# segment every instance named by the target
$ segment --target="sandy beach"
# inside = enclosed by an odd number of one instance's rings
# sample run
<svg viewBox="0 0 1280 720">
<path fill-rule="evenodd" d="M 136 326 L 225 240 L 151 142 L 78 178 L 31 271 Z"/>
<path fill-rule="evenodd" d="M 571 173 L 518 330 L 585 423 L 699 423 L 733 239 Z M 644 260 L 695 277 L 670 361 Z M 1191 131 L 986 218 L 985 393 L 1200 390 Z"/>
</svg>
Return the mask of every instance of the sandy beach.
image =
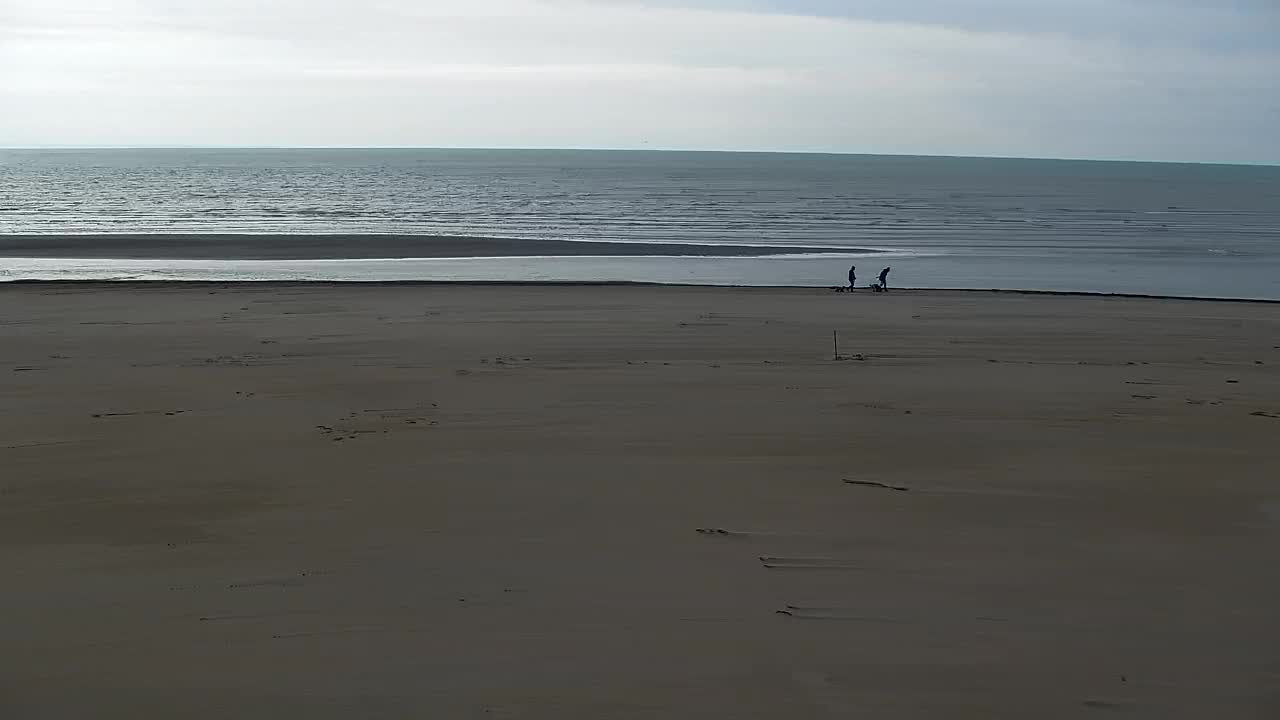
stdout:
<svg viewBox="0 0 1280 720">
<path fill-rule="evenodd" d="M 1280 318 L 1276 304 L 921 291 L 854 295 L 816 290 L 624 287 L 0 284 L 0 718 L 881 718 L 1280 718 Z"/>
</svg>

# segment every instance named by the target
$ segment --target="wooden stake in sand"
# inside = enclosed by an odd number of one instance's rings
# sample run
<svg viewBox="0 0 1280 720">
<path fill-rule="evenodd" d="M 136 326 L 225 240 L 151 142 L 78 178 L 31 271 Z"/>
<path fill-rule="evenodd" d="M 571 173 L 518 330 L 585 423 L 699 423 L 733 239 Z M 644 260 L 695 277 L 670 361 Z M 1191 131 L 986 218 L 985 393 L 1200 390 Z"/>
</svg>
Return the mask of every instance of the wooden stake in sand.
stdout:
<svg viewBox="0 0 1280 720">
<path fill-rule="evenodd" d="M 833 360 L 839 361 L 838 344 L 838 331 L 833 330 Z"/>
</svg>

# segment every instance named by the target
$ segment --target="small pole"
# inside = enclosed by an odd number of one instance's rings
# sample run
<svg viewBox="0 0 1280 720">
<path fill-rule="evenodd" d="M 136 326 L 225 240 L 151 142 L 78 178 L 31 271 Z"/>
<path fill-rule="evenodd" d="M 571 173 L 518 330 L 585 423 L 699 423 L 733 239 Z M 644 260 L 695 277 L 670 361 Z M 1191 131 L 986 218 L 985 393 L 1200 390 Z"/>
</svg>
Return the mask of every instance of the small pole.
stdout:
<svg viewBox="0 0 1280 720">
<path fill-rule="evenodd" d="M 833 360 L 839 361 L 838 344 L 838 332 L 835 330 L 833 330 Z"/>
</svg>

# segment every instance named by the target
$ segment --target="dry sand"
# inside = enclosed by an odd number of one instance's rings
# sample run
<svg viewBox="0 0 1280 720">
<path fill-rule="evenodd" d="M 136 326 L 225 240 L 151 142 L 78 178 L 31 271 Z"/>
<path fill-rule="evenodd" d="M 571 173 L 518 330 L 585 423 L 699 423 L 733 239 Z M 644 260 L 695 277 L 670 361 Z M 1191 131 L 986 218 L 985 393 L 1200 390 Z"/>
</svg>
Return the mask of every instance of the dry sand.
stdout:
<svg viewBox="0 0 1280 720">
<path fill-rule="evenodd" d="M 0 286 L 0 658 L 0 718 L 1078 718 L 1278 718 L 1280 704 L 1280 307 L 1260 304 L 918 292 L 853 296 L 819 291 L 612 287 Z M 846 358 L 832 360 L 832 329 Z"/>
</svg>

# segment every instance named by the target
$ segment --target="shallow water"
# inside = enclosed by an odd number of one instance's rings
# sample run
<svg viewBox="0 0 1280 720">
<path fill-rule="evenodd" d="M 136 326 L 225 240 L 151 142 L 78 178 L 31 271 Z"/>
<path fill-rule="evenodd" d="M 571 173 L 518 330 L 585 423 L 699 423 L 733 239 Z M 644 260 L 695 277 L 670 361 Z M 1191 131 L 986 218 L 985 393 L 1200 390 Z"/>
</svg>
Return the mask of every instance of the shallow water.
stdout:
<svg viewBox="0 0 1280 720">
<path fill-rule="evenodd" d="M 368 261 L 104 261 L 0 258 L 0 279 L 144 277 L 183 279 L 316 279 L 617 280 L 775 285 L 841 285 L 848 263 L 858 261 L 868 282 L 885 263 L 895 267 L 890 282 L 904 286 L 989 287 L 1280 298 L 1280 168 L 1136 163 L 860 156 L 564 151 L 347 150 L 145 150 L 19 151 L 0 151 L 0 234 L 85 235 L 95 233 L 379 233 L 628 242 L 800 245 L 893 250 L 877 258 L 528 258 Z"/>
<path fill-rule="evenodd" d="M 1151 262 L 1125 257 L 1111 259 L 1065 255 L 1050 257 L 925 256 L 896 254 L 882 257 L 652 258 L 543 257 L 377 260 L 217 261 L 202 260 L 4 259 L 0 280 L 143 280 L 254 281 L 287 280 L 362 281 L 491 281 L 644 282 L 690 284 L 829 287 L 842 284 L 850 262 L 869 262 L 865 280 L 871 281 L 883 262 L 891 265 L 890 287 L 992 288 L 1178 295 L 1182 296 L 1280 299 L 1280 261 L 1244 265 L 1228 260 L 1204 263 L 1192 272 L 1177 260 Z"/>
</svg>

